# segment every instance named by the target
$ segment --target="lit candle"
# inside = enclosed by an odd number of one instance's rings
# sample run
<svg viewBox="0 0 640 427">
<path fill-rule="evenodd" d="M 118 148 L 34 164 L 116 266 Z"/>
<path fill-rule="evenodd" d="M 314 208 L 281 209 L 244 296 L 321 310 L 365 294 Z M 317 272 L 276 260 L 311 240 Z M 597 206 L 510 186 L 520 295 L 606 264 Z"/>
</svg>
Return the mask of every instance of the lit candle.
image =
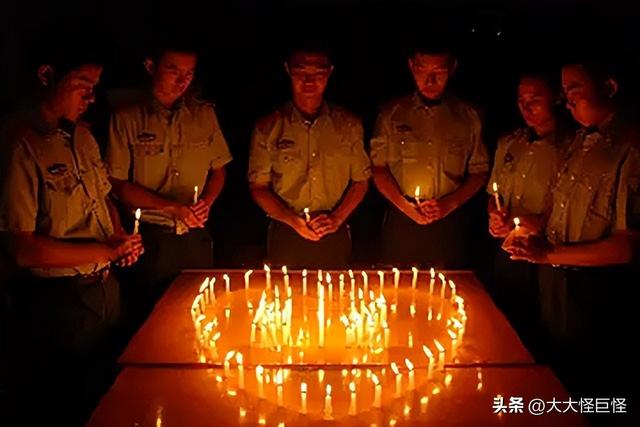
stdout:
<svg viewBox="0 0 640 427">
<path fill-rule="evenodd" d="M 417 280 L 419 270 L 415 267 L 412 267 L 412 271 L 413 275 L 412 280 L 412 288 L 415 292 Z"/>
<path fill-rule="evenodd" d="M 368 294 L 368 276 L 366 272 L 367 271 L 362 271 L 362 274 L 364 286 L 364 293 L 365 295 Z"/>
<path fill-rule="evenodd" d="M 500 211 L 501 211 L 500 195 L 499 196 L 498 190 L 498 186 L 496 182 L 493 182 L 492 186 L 493 188 L 493 194 L 497 210 Z"/>
<path fill-rule="evenodd" d="M 319 347 L 324 347 L 324 336 L 325 330 L 324 332 L 325 327 L 324 314 L 324 286 L 321 284 L 319 284 L 319 302 L 317 315 L 318 319 L 319 334 L 318 343 Z"/>
<path fill-rule="evenodd" d="M 434 287 L 435 281 L 435 271 L 433 267 L 431 267 L 430 270 L 430 294 L 433 294 Z"/>
<path fill-rule="evenodd" d="M 440 297 L 444 299 L 445 295 L 446 283 L 446 279 L 443 273 L 439 273 L 439 275 L 438 276 L 441 282 L 441 286 Z"/>
<path fill-rule="evenodd" d="M 344 278 L 345 280 L 344 274 L 340 274 L 339 277 L 339 291 L 340 299 L 342 299 L 344 291 Z"/>
<path fill-rule="evenodd" d="M 391 369 L 395 375 L 395 397 L 398 398 L 401 396 L 402 380 L 402 376 L 400 372 L 396 363 L 392 361 L 391 365 Z"/>
<path fill-rule="evenodd" d="M 392 267 L 392 271 L 394 275 L 394 288 L 397 293 L 398 290 L 400 274 L 400 270 L 399 269 L 394 267 L 393 269 Z"/>
<path fill-rule="evenodd" d="M 423 345 L 423 351 L 428 359 L 429 360 L 428 367 L 428 378 L 431 378 L 434 360 L 434 356 L 430 349 L 425 345 Z"/>
<path fill-rule="evenodd" d="M 205 302 L 206 304 L 210 303 L 209 289 L 208 286 L 209 279 L 205 278 L 199 289 L 199 294 L 204 294 L 205 298 Z"/>
<path fill-rule="evenodd" d="M 283 406 L 283 381 L 282 370 L 280 369 L 279 368 L 276 374 L 275 380 L 277 392 L 277 405 L 281 407 Z"/>
<path fill-rule="evenodd" d="M 211 277 L 209 280 L 209 292 L 211 301 L 215 301 L 216 300 L 215 293 L 215 283 L 216 279 L 215 277 Z"/>
<path fill-rule="evenodd" d="M 194 186 L 194 191 L 193 202 L 194 206 L 198 201 L 198 185 Z"/>
<path fill-rule="evenodd" d="M 227 298 L 231 297 L 230 296 L 230 279 L 228 275 L 224 273 L 223 278 L 225 282 L 225 289 Z"/>
<path fill-rule="evenodd" d="M 415 190 L 414 195 L 415 200 L 417 205 L 420 205 L 420 186 L 418 185 Z"/>
<path fill-rule="evenodd" d="M 517 235 L 520 229 L 520 224 L 521 222 L 519 218 L 518 217 L 514 217 L 513 220 L 513 222 L 515 226 L 515 235 Z"/>
<path fill-rule="evenodd" d="M 324 417 L 323 417 L 325 420 L 329 420 L 333 419 L 332 414 L 332 398 L 331 396 L 332 388 L 330 384 L 327 384 L 326 387 L 325 401 L 324 410 Z"/>
<path fill-rule="evenodd" d="M 408 370 L 408 389 L 412 391 L 415 387 L 415 383 L 414 366 L 411 361 L 407 358 L 405 358 L 405 364 Z"/>
<path fill-rule="evenodd" d="M 452 357 L 455 352 L 456 348 L 457 341 L 457 337 L 455 333 L 449 329 L 448 328 L 447 332 L 452 341 L 451 342 L 451 351 Z"/>
<path fill-rule="evenodd" d="M 311 219 L 310 216 L 310 211 L 308 207 L 305 207 L 303 211 L 304 213 L 306 222 L 309 223 Z"/>
<path fill-rule="evenodd" d="M 238 365 L 238 387 L 241 389 L 245 388 L 244 387 L 244 374 L 243 359 L 243 355 L 240 353 L 236 353 L 236 354 L 235 358 Z"/>
<path fill-rule="evenodd" d="M 349 385 L 350 395 L 350 403 L 348 411 L 348 415 L 353 416 L 355 416 L 357 411 L 356 406 L 356 388 L 355 384 L 352 380 Z"/>
<path fill-rule="evenodd" d="M 451 289 L 451 300 L 454 301 L 455 301 L 456 293 L 456 287 L 455 283 L 451 280 L 449 280 L 449 285 Z"/>
<path fill-rule="evenodd" d="M 133 234 L 138 234 L 139 232 L 139 223 L 141 216 L 141 210 L 139 207 L 135 212 L 135 216 L 134 229 Z"/>
<path fill-rule="evenodd" d="M 302 274 L 302 280 L 303 292 L 303 296 L 306 296 L 307 294 L 307 270 L 305 269 L 303 269 Z"/>
<path fill-rule="evenodd" d="M 355 279 L 354 275 L 353 270 L 349 269 L 348 272 L 350 279 L 351 285 L 351 289 L 350 291 L 352 295 L 354 293 L 355 285 Z"/>
<path fill-rule="evenodd" d="M 385 348 L 389 348 L 390 340 L 390 330 L 387 323 L 385 322 L 383 323 L 384 339 L 384 346 Z"/>
<path fill-rule="evenodd" d="M 331 276 L 327 271 L 325 281 L 326 281 L 328 290 L 328 297 L 329 301 L 332 301 L 332 288 L 333 288 Z"/>
<path fill-rule="evenodd" d="M 372 382 L 374 383 L 374 398 L 373 405 L 371 405 L 375 408 L 381 408 L 382 387 L 378 378 L 376 374 L 375 373 L 371 375 Z"/>
<path fill-rule="evenodd" d="M 302 382 L 300 387 L 301 397 L 301 408 L 300 413 L 302 414 L 306 414 L 307 412 L 307 384 L 304 382 Z"/>
<path fill-rule="evenodd" d="M 224 359 L 224 367 L 225 377 L 228 378 L 230 377 L 230 360 L 234 358 L 235 354 L 235 351 L 231 350 L 226 355 Z"/>
<path fill-rule="evenodd" d="M 266 289 L 269 290 L 271 289 L 271 276 L 270 272 L 271 272 L 270 268 L 265 263 L 264 268 L 266 279 Z"/>
<path fill-rule="evenodd" d="M 245 291 L 249 291 L 249 287 L 250 277 L 253 272 L 253 270 L 249 270 L 244 273 Z"/>
<path fill-rule="evenodd" d="M 434 339 L 434 343 L 439 353 L 438 359 L 438 363 L 443 367 L 444 365 L 445 353 L 445 349 L 440 342 L 436 339 Z"/>
<path fill-rule="evenodd" d="M 256 371 L 255 369 L 258 386 L 258 395 L 259 399 L 264 397 L 264 393 L 263 378 L 264 369 L 262 365 L 256 365 Z"/>
<path fill-rule="evenodd" d="M 379 270 L 377 273 L 379 277 L 380 295 L 383 295 L 384 285 L 384 272 Z"/>
</svg>

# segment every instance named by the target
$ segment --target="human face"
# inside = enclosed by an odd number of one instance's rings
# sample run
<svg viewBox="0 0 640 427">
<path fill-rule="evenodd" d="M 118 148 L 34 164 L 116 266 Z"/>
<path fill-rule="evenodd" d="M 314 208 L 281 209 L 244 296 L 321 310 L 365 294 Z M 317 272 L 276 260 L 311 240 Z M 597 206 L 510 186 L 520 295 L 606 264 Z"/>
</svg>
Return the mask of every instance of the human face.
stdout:
<svg viewBox="0 0 640 427">
<path fill-rule="evenodd" d="M 78 67 L 67 73 L 56 85 L 50 99 L 51 103 L 57 111 L 59 111 L 61 117 L 74 122 L 88 109 L 89 105 L 95 101 L 94 87 L 98 84 L 102 71 L 102 65 L 86 64 Z"/>
<path fill-rule="evenodd" d="M 575 120 L 583 126 L 591 126 L 596 125 L 601 116 L 601 112 L 606 101 L 593 78 L 582 65 L 575 64 L 565 65 L 562 69 L 562 84 L 564 93 L 566 97 L 566 106 L 570 111 Z"/>
<path fill-rule="evenodd" d="M 409 66 L 419 92 L 428 99 L 436 100 L 441 98 L 447 86 L 449 80 L 455 69 L 455 62 L 450 55 L 444 54 L 426 54 L 416 53 L 409 61 Z"/>
<path fill-rule="evenodd" d="M 518 88 L 518 106 L 523 118 L 528 126 L 535 128 L 539 128 L 554 120 L 553 110 L 555 102 L 554 93 L 547 83 L 541 78 L 531 77 L 523 77 L 520 81 Z"/>
<path fill-rule="evenodd" d="M 333 68 L 326 54 L 318 53 L 296 52 L 290 59 L 286 65 L 286 68 L 291 80 L 291 85 L 294 97 L 305 97 L 309 98 L 322 97 L 326 89 Z"/>
<path fill-rule="evenodd" d="M 194 78 L 195 70 L 197 62 L 197 56 L 195 53 L 171 51 L 167 51 L 161 57 L 158 64 L 153 64 L 150 60 L 147 64 L 147 68 L 151 73 L 153 81 L 153 89 L 156 94 L 172 103 L 179 99 L 186 92 Z"/>
</svg>

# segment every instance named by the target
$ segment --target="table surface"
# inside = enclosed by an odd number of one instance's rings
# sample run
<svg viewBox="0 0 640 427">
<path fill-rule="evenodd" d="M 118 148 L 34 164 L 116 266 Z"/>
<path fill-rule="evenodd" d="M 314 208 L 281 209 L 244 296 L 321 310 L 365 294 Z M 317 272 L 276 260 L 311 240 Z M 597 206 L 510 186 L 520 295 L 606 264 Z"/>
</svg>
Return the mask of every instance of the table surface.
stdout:
<svg viewBox="0 0 640 427">
<path fill-rule="evenodd" d="M 189 310 L 201 284 L 205 277 L 217 277 L 217 293 L 224 292 L 223 287 L 222 274 L 227 273 L 231 276 L 231 289 L 241 289 L 244 285 L 241 271 L 212 270 L 205 272 L 191 272 L 180 275 L 159 301 L 148 319 L 129 343 L 119 360 L 122 365 L 168 365 L 199 364 L 198 354 L 195 350 L 194 329 Z M 471 272 L 447 272 L 446 277 L 455 281 L 458 295 L 463 296 L 468 317 L 464 338 L 458 347 L 456 360 L 446 363 L 464 366 L 487 365 L 504 365 L 535 364 L 534 360 L 504 316 L 493 303 L 483 286 Z M 417 292 L 428 292 L 427 272 L 422 271 L 417 287 Z M 411 272 L 402 272 L 400 286 L 410 286 Z M 298 286 L 299 272 L 290 271 L 292 287 Z M 372 288 L 377 284 L 376 271 L 368 271 Z M 276 272 L 273 276 L 275 282 Z"/>
<path fill-rule="evenodd" d="M 274 383 L 278 369 L 267 367 L 259 382 L 253 365 L 241 367 L 199 362 L 195 348 L 194 327 L 189 311 L 204 277 L 218 276 L 218 292 L 224 292 L 221 278 L 224 273 L 231 275 L 231 290 L 243 288 L 242 271 L 212 270 L 182 273 L 158 303 L 147 321 L 132 339 L 119 361 L 124 367 L 110 391 L 104 396 L 89 421 L 88 426 L 158 426 L 305 425 L 341 425 L 364 426 L 400 425 L 485 426 L 588 426 L 575 401 L 572 408 L 567 407 L 568 394 L 550 369 L 537 365 L 504 316 L 493 303 L 480 282 L 469 272 L 446 272 L 447 278 L 455 281 L 458 295 L 463 296 L 468 317 L 465 333 L 454 360 L 433 368 L 417 367 L 410 381 L 408 369 L 403 371 L 400 379 L 388 368 L 377 367 L 349 370 L 342 366 L 312 367 L 291 365 L 277 374 L 284 376 L 284 385 L 278 389 Z M 512 397 L 522 398 L 524 413 L 495 413 L 494 401 L 500 395 L 507 406 Z M 374 388 L 372 373 L 382 380 L 381 408 L 373 408 Z M 533 416 L 527 409 L 531 399 L 539 399 L 546 404 L 544 416 Z M 302 416 L 300 387 L 303 380 L 308 386 L 308 414 Z M 326 421 L 326 384 L 332 385 L 332 422 Z M 299 272 L 290 271 L 291 286 L 298 286 Z M 416 292 L 428 292 L 428 281 L 420 280 Z M 400 288 L 410 280 L 411 272 L 403 272 Z M 356 384 L 356 393 L 350 397 L 349 382 Z M 372 283 L 377 283 L 376 271 L 368 271 Z M 355 415 L 348 414 L 350 404 L 355 404 Z M 550 407 L 548 401 L 560 402 L 557 409 Z M 257 277 L 254 284 L 263 286 Z"/>
</svg>

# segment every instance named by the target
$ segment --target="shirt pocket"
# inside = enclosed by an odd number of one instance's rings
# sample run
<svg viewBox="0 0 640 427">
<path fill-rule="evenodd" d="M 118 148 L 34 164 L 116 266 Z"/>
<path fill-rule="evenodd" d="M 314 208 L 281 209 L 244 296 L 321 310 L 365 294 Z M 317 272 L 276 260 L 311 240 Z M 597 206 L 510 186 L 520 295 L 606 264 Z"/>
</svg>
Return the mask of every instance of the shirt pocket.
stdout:
<svg viewBox="0 0 640 427">
<path fill-rule="evenodd" d="M 50 176 L 44 179 L 46 215 L 50 219 L 51 235 L 54 237 L 63 237 L 73 226 L 77 224 L 84 215 L 83 213 L 89 208 L 84 197 L 81 183 L 77 176 L 70 172 L 57 176 Z"/>
<path fill-rule="evenodd" d="M 580 189 L 580 193 L 579 197 L 583 198 L 585 217 L 582 226 L 581 240 L 588 241 L 602 238 L 611 228 L 613 213 L 613 199 L 615 179 L 615 174 L 603 173 L 586 175 L 579 180 L 578 185 Z"/>
<path fill-rule="evenodd" d="M 134 142 L 133 147 L 132 146 L 134 156 L 143 158 L 146 157 L 156 156 L 160 155 L 164 153 L 164 143 L 155 140 L 153 141 L 138 141 L 140 140 Z"/>
<path fill-rule="evenodd" d="M 296 147 L 289 147 L 287 148 L 281 148 L 276 150 L 275 155 L 275 161 L 273 165 L 273 168 L 276 173 L 280 175 L 295 173 L 300 170 L 302 163 L 302 153 L 300 149 Z"/>
<path fill-rule="evenodd" d="M 447 141 L 447 146 L 444 153 L 444 163 L 443 167 L 445 175 L 450 179 L 456 182 L 459 182 L 463 180 L 466 172 L 466 166 L 469 148 L 464 138 L 452 138 Z"/>
</svg>

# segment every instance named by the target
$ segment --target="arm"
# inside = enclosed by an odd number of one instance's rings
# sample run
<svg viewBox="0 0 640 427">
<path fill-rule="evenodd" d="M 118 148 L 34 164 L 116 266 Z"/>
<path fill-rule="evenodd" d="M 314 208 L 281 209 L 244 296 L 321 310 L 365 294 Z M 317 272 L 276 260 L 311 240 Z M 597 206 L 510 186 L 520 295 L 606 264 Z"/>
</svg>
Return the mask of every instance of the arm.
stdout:
<svg viewBox="0 0 640 427">
<path fill-rule="evenodd" d="M 344 223 L 351 214 L 363 199 L 368 189 L 368 181 L 359 181 L 357 182 L 352 182 L 345 196 L 340 203 L 334 210 L 332 214 L 339 222 L 340 224 Z"/>
<path fill-rule="evenodd" d="M 205 203 L 207 206 L 211 206 L 217 198 L 221 192 L 224 185 L 226 174 L 224 167 L 221 167 L 216 169 L 210 169 L 207 177 L 203 191 L 200 197 Z"/>
<path fill-rule="evenodd" d="M 291 209 L 275 194 L 273 192 L 268 184 L 251 184 L 250 189 L 251 195 L 254 200 L 265 212 L 268 216 L 276 220 L 284 223 L 294 228 L 295 226 L 302 218 L 299 216 Z"/>
<path fill-rule="evenodd" d="M 11 233 L 11 251 L 18 266 L 25 268 L 71 268 L 82 264 L 103 263 L 116 260 L 116 251 L 104 243 L 68 243 L 48 237 L 26 232 Z"/>
<path fill-rule="evenodd" d="M 571 245 L 562 245 L 556 246 L 546 255 L 546 264 L 568 265 L 575 266 L 605 266 L 609 265 L 631 263 L 633 256 L 633 249 L 638 237 L 629 231 L 619 231 L 604 239 L 593 242 Z"/>
</svg>

